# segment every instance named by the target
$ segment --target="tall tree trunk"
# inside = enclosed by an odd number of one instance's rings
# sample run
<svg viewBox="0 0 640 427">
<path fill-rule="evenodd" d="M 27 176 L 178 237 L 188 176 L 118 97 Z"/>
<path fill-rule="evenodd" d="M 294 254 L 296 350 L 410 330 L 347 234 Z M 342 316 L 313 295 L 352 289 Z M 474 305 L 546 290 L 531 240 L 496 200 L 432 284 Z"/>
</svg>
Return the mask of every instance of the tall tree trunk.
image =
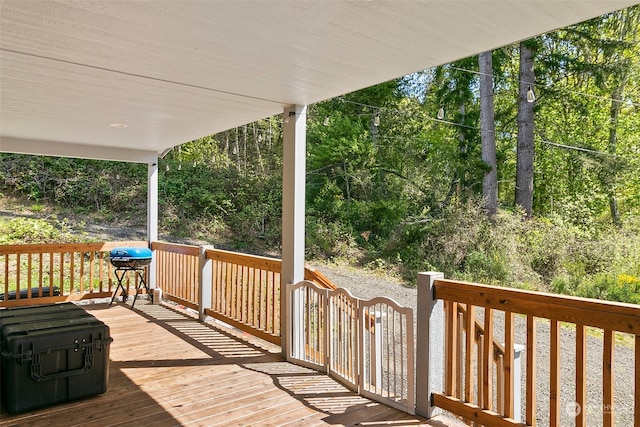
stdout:
<svg viewBox="0 0 640 427">
<path fill-rule="evenodd" d="M 230 146 L 229 131 L 225 131 L 225 150 L 224 148 L 225 155 L 225 166 L 228 167 L 230 163 Z"/>
<path fill-rule="evenodd" d="M 234 127 L 235 135 L 235 140 L 234 145 L 233 152 L 236 158 L 236 166 L 239 171 L 242 171 L 241 164 L 241 157 L 239 143 L 240 145 L 239 138 L 239 131 L 237 126 L 235 129 Z"/>
<path fill-rule="evenodd" d="M 467 182 L 466 175 L 466 169 L 463 163 L 467 149 L 466 144 L 466 136 L 463 128 L 461 127 L 459 130 L 458 135 L 460 156 L 460 160 L 458 163 L 458 181 L 457 185 L 456 194 L 458 198 L 458 202 L 462 200 L 462 193 L 463 189 L 466 189 Z M 465 105 L 462 101 L 459 106 L 460 118 L 460 122 L 464 124 L 466 111 Z M 460 97 L 462 98 L 463 94 L 461 89 Z"/>
<path fill-rule="evenodd" d="M 248 163 L 247 157 L 248 157 L 247 151 L 248 139 L 248 126 L 245 124 L 242 129 L 243 133 L 243 158 L 244 168 L 246 172 L 248 168 L 247 162 Z"/>
<path fill-rule="evenodd" d="M 615 87 L 612 96 L 610 111 L 609 136 L 609 143 L 608 152 L 615 155 L 617 148 L 617 133 L 618 117 L 622 103 L 623 96 L 624 80 L 621 83 Z M 617 227 L 621 226 L 615 190 L 615 177 L 611 177 L 610 181 L 607 186 L 611 218 L 613 223 Z M 611 172 L 615 175 L 615 170 Z"/>
<path fill-rule="evenodd" d="M 615 155 L 617 148 L 618 117 L 623 103 L 625 87 L 629 76 L 629 64 L 624 64 L 628 66 L 622 66 L 617 73 L 616 82 L 612 90 L 609 120 L 609 136 L 608 153 Z M 631 38 L 634 43 L 637 42 L 639 17 L 637 13 L 632 13 L 630 9 L 621 14 L 621 23 L 619 31 L 619 40 L 627 40 L 631 31 Z M 619 213 L 615 190 L 616 180 L 616 168 L 608 172 L 612 175 L 606 184 L 609 201 L 610 212 L 613 224 L 617 227 L 621 226 L 620 214 Z"/>
<path fill-rule="evenodd" d="M 533 203 L 534 161 L 534 103 L 527 100 L 527 93 L 529 88 L 534 89 L 535 76 L 534 73 L 534 49 L 521 42 L 520 47 L 519 91 L 518 108 L 518 130 L 516 176 L 515 203 L 523 208 L 528 218 L 532 217 Z"/>
<path fill-rule="evenodd" d="M 258 160 L 258 162 L 261 172 L 264 176 L 265 170 L 260 148 L 261 136 L 260 132 L 256 125 L 256 122 L 253 122 L 252 127 L 253 125 L 253 138 L 255 145 L 256 152 Z"/>
<path fill-rule="evenodd" d="M 495 135 L 495 123 L 493 81 L 492 55 L 492 51 L 480 53 L 479 58 L 480 86 L 479 85 L 480 94 L 480 108 L 481 128 L 482 160 L 490 169 L 484 174 L 482 187 L 483 195 L 486 204 L 485 209 L 489 215 L 493 215 L 497 212 L 498 198 L 498 192 Z"/>
</svg>

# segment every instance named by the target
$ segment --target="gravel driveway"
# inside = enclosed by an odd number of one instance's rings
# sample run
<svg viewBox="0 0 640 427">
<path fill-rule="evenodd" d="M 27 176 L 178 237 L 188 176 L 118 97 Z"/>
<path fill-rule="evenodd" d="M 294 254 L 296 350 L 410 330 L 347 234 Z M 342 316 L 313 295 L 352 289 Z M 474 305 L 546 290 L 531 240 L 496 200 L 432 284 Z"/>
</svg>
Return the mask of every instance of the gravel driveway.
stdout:
<svg viewBox="0 0 640 427">
<path fill-rule="evenodd" d="M 404 286 L 398 281 L 347 267 L 327 265 L 314 266 L 337 285 L 349 289 L 354 296 L 364 299 L 368 299 L 378 296 L 390 297 L 400 304 L 416 309 L 417 289 Z M 633 425 L 634 362 L 634 350 L 628 335 L 625 342 L 617 342 L 614 353 L 614 425 L 624 427 Z M 602 425 L 603 405 L 602 401 L 603 341 L 595 330 L 587 338 L 587 396 L 586 419 L 589 426 Z M 574 426 L 575 396 L 575 331 L 569 326 L 562 326 L 561 331 L 561 341 L 560 345 L 561 357 L 561 413 L 560 426 Z M 536 357 L 537 379 L 537 425 L 543 427 L 549 425 L 549 356 L 550 350 L 549 339 L 550 331 L 549 322 L 543 319 L 538 319 L 537 324 Z M 524 317 L 516 315 L 515 342 L 523 345 L 526 341 L 526 321 Z M 526 366 L 526 358 L 523 353 L 521 378 L 523 419 L 525 406 L 524 393 Z M 503 333 L 503 316 L 496 312 L 494 335 L 499 338 Z M 483 311 L 477 308 L 480 313 L 480 319 Z"/>
</svg>

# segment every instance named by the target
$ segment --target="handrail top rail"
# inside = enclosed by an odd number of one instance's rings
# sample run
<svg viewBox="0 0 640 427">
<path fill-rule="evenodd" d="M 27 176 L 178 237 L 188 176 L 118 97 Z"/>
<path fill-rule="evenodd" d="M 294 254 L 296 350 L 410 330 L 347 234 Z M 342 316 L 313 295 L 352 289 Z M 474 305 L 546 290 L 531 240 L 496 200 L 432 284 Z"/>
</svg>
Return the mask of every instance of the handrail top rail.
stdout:
<svg viewBox="0 0 640 427">
<path fill-rule="evenodd" d="M 173 243 L 158 241 L 154 241 L 151 245 L 151 250 L 156 250 L 187 255 L 191 255 L 195 256 L 199 255 L 199 246 Z"/>
<path fill-rule="evenodd" d="M 122 246 L 137 247 L 148 247 L 148 241 L 116 241 L 114 242 L 98 242 L 76 243 L 62 243 L 26 244 L 4 245 L 0 245 L 0 255 L 38 253 L 48 253 L 94 251 L 109 251 L 114 248 Z"/>
<path fill-rule="evenodd" d="M 528 315 L 624 332 L 640 336 L 640 306 L 630 304 L 561 295 L 534 291 L 520 290 L 446 279 L 435 279 L 434 284 L 435 298 L 452 301 Z"/>
<path fill-rule="evenodd" d="M 459 284 L 476 288 L 478 290 L 485 290 L 494 294 L 508 296 L 516 295 L 516 297 L 545 302 L 560 304 L 568 303 L 578 305 L 583 305 L 587 309 L 595 309 L 604 310 L 613 309 L 619 312 L 622 309 L 629 310 L 629 314 L 640 315 L 640 305 L 627 303 L 566 295 L 540 291 L 525 290 L 463 281 L 448 279 L 435 279 L 436 294 L 441 285 L 447 286 Z"/>
<path fill-rule="evenodd" d="M 241 253 L 217 249 L 209 249 L 205 251 L 207 259 L 224 262 L 231 262 L 249 266 L 253 266 L 261 268 L 265 267 L 273 269 L 275 273 L 280 273 L 281 267 L 281 261 L 280 259 L 261 256 Z"/>
</svg>

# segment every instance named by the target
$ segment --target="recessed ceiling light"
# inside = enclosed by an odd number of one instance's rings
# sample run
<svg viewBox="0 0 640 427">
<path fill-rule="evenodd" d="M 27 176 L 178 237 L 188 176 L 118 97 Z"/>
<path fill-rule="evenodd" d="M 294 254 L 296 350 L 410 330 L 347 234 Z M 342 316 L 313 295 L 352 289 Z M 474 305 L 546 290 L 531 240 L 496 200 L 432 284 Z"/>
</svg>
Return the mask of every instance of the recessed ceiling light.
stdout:
<svg viewBox="0 0 640 427">
<path fill-rule="evenodd" d="M 124 128 L 129 127 L 125 124 L 117 123 L 113 123 L 108 126 L 110 126 L 116 128 Z"/>
</svg>

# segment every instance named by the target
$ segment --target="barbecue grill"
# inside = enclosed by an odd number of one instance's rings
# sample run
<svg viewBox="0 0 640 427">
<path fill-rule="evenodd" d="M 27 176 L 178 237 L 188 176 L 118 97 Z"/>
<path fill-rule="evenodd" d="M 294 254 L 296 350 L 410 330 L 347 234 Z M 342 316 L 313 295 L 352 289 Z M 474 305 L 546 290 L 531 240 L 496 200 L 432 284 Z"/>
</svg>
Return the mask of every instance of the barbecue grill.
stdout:
<svg viewBox="0 0 640 427">
<path fill-rule="evenodd" d="M 122 283 L 127 272 L 133 272 L 139 279 L 136 289 L 136 293 L 131 308 L 133 309 L 138 295 L 141 291 L 143 286 L 153 303 L 153 295 L 150 291 L 145 279 L 145 268 L 152 262 L 152 253 L 150 249 L 137 247 L 118 247 L 111 250 L 109 258 L 112 265 L 116 267 L 114 273 L 117 279 L 118 283 L 111 300 L 110 306 L 116 298 L 119 289 L 122 289 L 122 294 L 123 302 L 126 302 L 128 298 L 128 291 Z"/>
</svg>

